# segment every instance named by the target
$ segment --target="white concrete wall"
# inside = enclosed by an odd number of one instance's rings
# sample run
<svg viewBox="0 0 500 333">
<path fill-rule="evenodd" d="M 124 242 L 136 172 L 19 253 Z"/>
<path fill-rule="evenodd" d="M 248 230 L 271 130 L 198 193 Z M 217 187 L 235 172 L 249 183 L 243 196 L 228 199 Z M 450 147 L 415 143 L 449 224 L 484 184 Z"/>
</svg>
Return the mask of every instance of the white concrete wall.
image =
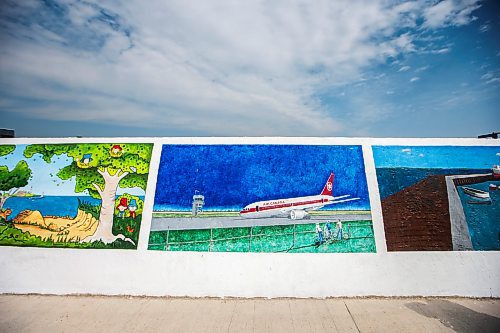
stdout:
<svg viewBox="0 0 500 333">
<path fill-rule="evenodd" d="M 428 145 L 499 146 L 498 140 L 456 139 L 367 139 L 345 138 L 115 138 L 111 139 L 87 138 L 83 139 L 0 139 L 0 144 L 56 143 L 67 142 L 152 142 L 156 144 L 153 152 L 138 250 L 110 250 L 0 247 L 0 293 L 93 294 L 118 295 L 274 297 L 372 296 L 451 296 L 500 297 L 500 251 L 439 252 L 387 252 L 385 242 L 379 194 L 371 149 L 371 145 Z M 334 144 L 363 145 L 365 164 L 369 189 L 377 253 L 363 254 L 305 254 L 173 252 L 148 251 L 147 246 L 161 145 L 166 143 L 211 144 Z"/>
</svg>

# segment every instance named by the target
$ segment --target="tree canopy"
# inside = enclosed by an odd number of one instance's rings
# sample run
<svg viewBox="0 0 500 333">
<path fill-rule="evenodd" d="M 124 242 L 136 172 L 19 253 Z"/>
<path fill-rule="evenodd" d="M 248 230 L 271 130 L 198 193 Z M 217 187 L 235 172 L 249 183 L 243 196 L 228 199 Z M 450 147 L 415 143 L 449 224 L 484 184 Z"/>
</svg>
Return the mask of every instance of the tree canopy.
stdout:
<svg viewBox="0 0 500 333">
<path fill-rule="evenodd" d="M 31 175 L 31 171 L 26 161 L 22 160 L 16 165 L 12 171 L 9 171 L 8 166 L 0 166 L 0 191 L 8 191 L 14 188 L 19 188 L 27 185 Z"/>
<path fill-rule="evenodd" d="M 128 175 L 122 179 L 119 184 L 122 188 L 138 187 L 144 189 L 146 188 L 149 165 L 152 149 L 152 144 L 122 144 L 118 145 L 110 144 L 100 144 L 87 143 L 83 144 L 37 144 L 27 146 L 24 152 L 25 157 L 30 158 L 36 154 L 40 154 L 43 160 L 49 164 L 53 156 L 65 154 L 74 160 L 70 164 L 60 169 L 57 174 L 62 180 L 66 180 L 76 177 L 75 193 L 79 193 L 87 190 L 90 195 L 96 198 L 100 198 L 98 191 L 93 184 L 97 184 L 102 189 L 104 189 L 104 180 L 100 173 L 106 170 L 109 174 L 113 175 L 119 172 L 128 172 Z M 118 152 L 112 148 L 119 147 Z"/>
<path fill-rule="evenodd" d="M 14 145 L 0 145 L 0 156 L 4 156 L 9 154 L 15 150 L 16 146 Z"/>
<path fill-rule="evenodd" d="M 27 185 L 31 175 L 31 171 L 27 163 L 23 160 L 16 165 L 12 171 L 9 171 L 8 166 L 0 166 L 0 191 L 8 191 L 14 188 L 19 188 Z M 4 156 L 11 153 L 15 150 L 16 146 L 14 145 L 0 145 L 0 156 Z"/>
</svg>

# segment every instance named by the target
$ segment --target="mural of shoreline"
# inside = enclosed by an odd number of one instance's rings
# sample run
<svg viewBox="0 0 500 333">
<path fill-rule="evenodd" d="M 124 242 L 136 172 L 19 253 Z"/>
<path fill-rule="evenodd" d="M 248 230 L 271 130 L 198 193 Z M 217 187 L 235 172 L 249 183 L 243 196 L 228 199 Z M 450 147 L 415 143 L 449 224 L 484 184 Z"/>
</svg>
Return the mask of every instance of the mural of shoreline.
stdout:
<svg viewBox="0 0 500 333">
<path fill-rule="evenodd" d="M 361 146 L 229 145 L 164 145 L 160 162 L 149 244 L 151 250 L 183 251 L 260 252 L 375 252 L 375 247 L 366 179 Z"/>
<path fill-rule="evenodd" d="M 500 180 L 494 176 L 493 167 L 500 163 L 500 147 L 458 147 L 452 146 L 438 147 L 373 146 L 377 177 L 382 203 L 382 211 L 388 251 L 451 250 L 500 250 Z"/>
<path fill-rule="evenodd" d="M 152 144 L 36 144 L 32 145 L 0 145 L 0 245 L 50 247 L 98 248 L 112 248 L 135 249 L 137 245 L 152 148 Z"/>
</svg>

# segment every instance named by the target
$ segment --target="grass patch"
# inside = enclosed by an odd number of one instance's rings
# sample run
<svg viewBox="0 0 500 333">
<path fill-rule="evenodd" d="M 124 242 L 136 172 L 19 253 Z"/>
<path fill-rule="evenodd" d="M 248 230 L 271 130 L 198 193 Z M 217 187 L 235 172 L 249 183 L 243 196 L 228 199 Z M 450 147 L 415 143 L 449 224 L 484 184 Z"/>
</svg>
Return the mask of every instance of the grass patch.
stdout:
<svg viewBox="0 0 500 333">
<path fill-rule="evenodd" d="M 91 214 L 95 219 L 99 219 L 100 210 L 101 206 L 99 205 L 93 205 L 89 202 L 81 200 L 78 197 L 78 209 Z"/>
<path fill-rule="evenodd" d="M 317 234 L 315 230 L 315 223 L 305 224 L 223 228 L 188 230 L 154 231 L 150 233 L 148 249 L 153 250 L 188 251 L 233 252 L 282 252 L 333 253 L 372 252 L 376 251 L 372 224 L 370 220 L 343 222 L 343 230 L 348 238 L 339 240 L 335 238 L 320 245 L 317 241 Z M 320 222 L 321 229 L 325 224 Z"/>
<path fill-rule="evenodd" d="M 26 232 L 8 225 L 0 225 L 0 246 L 14 246 L 37 247 L 62 248 L 82 248 L 105 249 L 111 248 L 118 249 L 135 249 L 134 245 L 128 242 L 125 242 L 119 239 L 109 245 L 99 241 L 89 243 L 69 242 L 65 242 L 63 237 L 61 237 L 55 240 L 49 238 L 43 239 L 38 236 L 32 235 L 28 232 Z"/>
<path fill-rule="evenodd" d="M 0 225 L 0 245 L 9 246 L 43 247 L 58 248 L 83 248 L 106 249 L 136 249 L 137 246 L 125 241 L 118 239 L 108 245 L 100 241 L 88 242 L 68 241 L 66 235 L 60 235 L 55 238 L 44 238 L 31 234 L 27 231 L 23 231 L 14 227 L 12 223 L 6 222 Z M 129 217 L 123 219 L 114 217 L 112 231 L 114 235 L 122 234 L 126 237 L 132 239 L 136 245 L 139 237 L 141 214 L 134 219 Z M 101 205 L 93 205 L 89 202 L 78 199 L 78 209 L 91 214 L 94 218 L 99 219 Z"/>
<path fill-rule="evenodd" d="M 232 211 L 204 211 L 200 213 L 196 216 L 193 216 L 191 212 L 172 211 L 168 212 L 166 211 L 164 212 L 153 212 L 153 217 L 167 218 L 194 218 L 192 217 L 200 218 L 223 217 L 238 217 L 240 212 Z"/>
</svg>

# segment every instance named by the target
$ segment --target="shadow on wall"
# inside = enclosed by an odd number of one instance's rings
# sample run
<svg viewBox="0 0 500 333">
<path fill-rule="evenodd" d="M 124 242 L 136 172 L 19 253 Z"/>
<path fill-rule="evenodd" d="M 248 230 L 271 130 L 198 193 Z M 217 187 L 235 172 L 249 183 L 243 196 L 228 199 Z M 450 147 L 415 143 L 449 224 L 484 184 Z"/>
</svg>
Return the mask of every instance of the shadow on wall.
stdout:
<svg viewBox="0 0 500 333">
<path fill-rule="evenodd" d="M 446 300 L 427 300 L 426 303 L 420 302 L 414 302 L 404 305 L 408 308 L 426 317 L 438 319 L 441 323 L 457 332 L 500 332 L 500 318 L 477 312 L 459 304 Z"/>
</svg>

